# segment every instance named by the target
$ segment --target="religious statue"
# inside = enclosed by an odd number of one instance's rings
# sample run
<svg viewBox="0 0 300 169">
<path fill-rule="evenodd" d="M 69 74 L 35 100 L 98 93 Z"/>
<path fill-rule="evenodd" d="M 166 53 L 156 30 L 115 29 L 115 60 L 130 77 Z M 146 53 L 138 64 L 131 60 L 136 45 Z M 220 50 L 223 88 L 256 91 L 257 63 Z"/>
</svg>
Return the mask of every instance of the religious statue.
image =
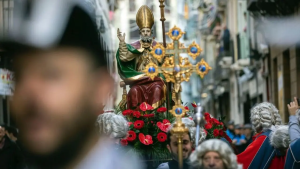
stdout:
<svg viewBox="0 0 300 169">
<path fill-rule="evenodd" d="M 151 62 L 158 65 L 161 63 L 150 54 L 150 53 L 153 48 L 157 43 L 152 36 L 152 31 L 151 29 L 154 23 L 154 17 L 152 12 L 148 6 L 143 5 L 138 11 L 136 15 L 136 22 L 140 30 L 140 34 L 141 38 L 137 41 L 130 44 L 125 43 L 125 33 L 123 34 L 118 30 L 117 35 L 119 39 L 119 48 L 116 56 L 119 76 L 123 79 L 126 84 L 130 85 L 130 89 L 127 95 L 127 109 L 135 109 L 140 103 L 146 102 L 151 105 L 155 108 L 159 107 L 165 101 L 166 95 L 166 87 L 164 82 L 161 77 L 156 77 L 152 79 L 143 72 L 146 66 Z"/>
</svg>

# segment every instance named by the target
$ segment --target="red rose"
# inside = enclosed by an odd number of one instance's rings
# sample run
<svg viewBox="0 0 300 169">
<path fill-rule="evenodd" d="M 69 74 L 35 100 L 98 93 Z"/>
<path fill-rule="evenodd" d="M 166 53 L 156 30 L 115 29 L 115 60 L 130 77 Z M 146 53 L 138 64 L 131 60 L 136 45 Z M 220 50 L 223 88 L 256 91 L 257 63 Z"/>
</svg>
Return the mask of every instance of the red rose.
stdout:
<svg viewBox="0 0 300 169">
<path fill-rule="evenodd" d="M 141 115 L 139 111 L 135 111 L 132 113 L 134 117 L 139 118 Z"/>
<path fill-rule="evenodd" d="M 152 120 L 151 123 L 154 123 Z"/>
<path fill-rule="evenodd" d="M 144 121 L 140 120 L 136 120 L 134 123 L 134 128 L 139 129 L 141 129 L 144 125 Z"/>
<path fill-rule="evenodd" d="M 154 114 L 147 114 L 143 115 L 143 117 L 147 118 L 154 117 Z"/>
<path fill-rule="evenodd" d="M 127 122 L 129 127 L 130 126 L 134 123 L 132 122 Z"/>
<path fill-rule="evenodd" d="M 159 142 L 165 142 L 167 138 L 167 135 L 165 133 L 161 132 L 159 134 L 158 132 L 157 138 Z"/>
<path fill-rule="evenodd" d="M 149 110 L 153 110 L 153 107 L 145 102 L 144 102 L 140 105 L 139 109 L 140 107 L 140 110 L 145 111 Z"/>
<path fill-rule="evenodd" d="M 220 136 L 219 135 L 219 130 L 215 129 L 214 128 L 213 135 L 216 137 Z"/>
<path fill-rule="evenodd" d="M 152 136 L 150 135 L 145 135 L 147 136 L 143 135 L 145 134 L 139 133 L 139 139 L 142 144 L 147 145 L 153 144 Z"/>
<path fill-rule="evenodd" d="M 134 131 L 130 130 L 129 132 L 128 130 L 128 135 L 127 140 L 130 141 L 134 141 L 136 138 L 136 133 Z"/>
<path fill-rule="evenodd" d="M 207 130 L 204 129 L 204 131 L 206 134 L 206 136 L 208 132 L 207 131 Z"/>
<path fill-rule="evenodd" d="M 207 124 L 206 123 L 204 127 L 206 127 L 204 128 L 208 130 L 212 128 L 212 124 L 208 123 Z"/>
<path fill-rule="evenodd" d="M 189 110 L 188 106 L 185 106 L 185 109 L 188 110 Z"/>
<path fill-rule="evenodd" d="M 167 111 L 167 108 L 163 107 L 161 107 L 157 109 L 157 112 L 162 113 Z"/>
<path fill-rule="evenodd" d="M 125 109 L 122 113 L 124 116 L 129 115 L 130 115 L 134 112 L 132 110 L 128 109 L 126 111 Z"/>
<path fill-rule="evenodd" d="M 190 120 L 194 120 L 193 119 L 190 115 L 189 118 Z"/>
<path fill-rule="evenodd" d="M 190 104 L 195 108 L 197 107 L 197 105 L 195 102 L 193 103 Z"/>
<path fill-rule="evenodd" d="M 213 118 L 211 120 L 212 125 L 213 124 L 219 125 L 220 123 L 217 119 Z"/>
<path fill-rule="evenodd" d="M 120 141 L 121 145 L 126 146 L 128 145 L 128 141 L 125 139 L 121 139 Z"/>
<path fill-rule="evenodd" d="M 208 121 L 211 119 L 210 114 L 208 113 L 204 113 L 205 120 Z"/>
<path fill-rule="evenodd" d="M 219 135 L 222 136 L 224 136 L 225 132 L 221 129 L 219 131 Z"/>
</svg>

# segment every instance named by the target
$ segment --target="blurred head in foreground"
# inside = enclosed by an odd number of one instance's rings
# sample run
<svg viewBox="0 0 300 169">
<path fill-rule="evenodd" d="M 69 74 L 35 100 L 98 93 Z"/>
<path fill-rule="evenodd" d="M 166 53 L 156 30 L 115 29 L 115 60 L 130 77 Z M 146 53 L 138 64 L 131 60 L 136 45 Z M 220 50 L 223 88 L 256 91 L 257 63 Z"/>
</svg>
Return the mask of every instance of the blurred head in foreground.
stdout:
<svg viewBox="0 0 300 169">
<path fill-rule="evenodd" d="M 237 160 L 236 156 L 228 144 L 221 140 L 217 139 L 211 139 L 206 141 L 205 141 L 198 146 L 195 151 L 191 154 L 190 158 L 191 166 L 196 169 L 200 168 L 203 169 L 237 169 L 238 167 Z"/>
<path fill-rule="evenodd" d="M 107 72 L 104 47 L 100 43 L 95 23 L 84 5 L 76 1 L 45 0 L 33 1 L 20 0 L 15 2 L 14 26 L 11 31 L 9 36 L 4 38 L 1 44 L 6 50 L 13 52 L 14 58 L 14 68 L 16 80 L 15 92 L 13 97 L 12 106 L 13 115 L 17 120 L 17 124 L 20 130 L 20 139 L 28 153 L 28 157 L 33 157 L 35 163 L 55 169 L 55 165 L 64 166 L 77 157 L 77 155 L 89 151 L 89 147 L 95 144 L 98 140 L 97 130 L 94 125 L 98 113 L 102 112 L 106 98 L 112 90 L 112 80 Z M 48 161 L 55 161 L 55 164 Z"/>
</svg>

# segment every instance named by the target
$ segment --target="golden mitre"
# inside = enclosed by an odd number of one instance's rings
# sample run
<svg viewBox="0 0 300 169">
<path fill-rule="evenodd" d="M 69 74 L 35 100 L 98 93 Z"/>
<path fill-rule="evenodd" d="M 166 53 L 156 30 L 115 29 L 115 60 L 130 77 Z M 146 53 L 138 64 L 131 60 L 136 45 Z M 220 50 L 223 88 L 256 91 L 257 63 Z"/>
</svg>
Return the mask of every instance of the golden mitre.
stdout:
<svg viewBox="0 0 300 169">
<path fill-rule="evenodd" d="M 145 28 L 149 28 L 151 29 L 154 23 L 154 18 L 153 14 L 151 10 L 148 6 L 144 5 L 140 7 L 136 15 L 136 22 L 140 30 L 141 29 Z"/>
</svg>

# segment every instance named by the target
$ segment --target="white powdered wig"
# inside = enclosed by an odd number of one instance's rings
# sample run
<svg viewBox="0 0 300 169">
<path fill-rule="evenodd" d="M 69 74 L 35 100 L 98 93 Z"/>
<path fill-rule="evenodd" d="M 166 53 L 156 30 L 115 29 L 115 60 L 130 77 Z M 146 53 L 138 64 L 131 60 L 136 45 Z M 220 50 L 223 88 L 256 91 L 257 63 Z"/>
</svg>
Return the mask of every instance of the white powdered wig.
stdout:
<svg viewBox="0 0 300 169">
<path fill-rule="evenodd" d="M 188 128 L 195 127 L 195 125 L 194 121 L 189 118 L 185 117 L 181 119 L 183 120 L 181 121 L 186 125 L 184 126 Z"/>
<path fill-rule="evenodd" d="M 203 159 L 206 153 L 211 151 L 216 152 L 220 155 L 226 169 L 236 169 L 238 168 L 237 159 L 236 155 L 234 153 L 227 143 L 221 140 L 217 139 L 209 139 L 200 144 L 196 149 L 191 155 L 190 158 L 191 166 L 194 168 L 199 168 L 203 167 Z"/>
<path fill-rule="evenodd" d="M 290 138 L 288 128 L 290 127 L 287 125 L 277 125 L 279 126 L 275 126 L 274 130 L 271 132 L 270 137 L 270 141 L 271 145 L 277 149 L 288 149 L 290 142 Z"/>
<path fill-rule="evenodd" d="M 206 138 L 206 133 L 205 133 L 203 128 L 201 126 L 200 128 L 199 134 L 199 138 L 198 145 L 200 145 Z M 191 136 L 192 140 L 190 140 L 194 143 L 194 147 L 196 147 L 196 127 L 193 127 L 189 129 Z"/>
<path fill-rule="evenodd" d="M 99 114 L 96 125 L 98 126 L 100 134 L 103 134 L 110 137 L 115 139 L 119 139 L 126 138 L 128 130 L 128 125 L 126 119 L 121 115 L 117 115 L 113 113 L 104 113 L 100 115 Z"/>
<path fill-rule="evenodd" d="M 256 132 L 264 131 L 268 129 L 272 129 L 270 128 L 275 125 L 280 125 L 282 122 L 282 120 L 279 113 L 278 114 L 278 110 L 273 104 L 266 102 L 264 102 L 257 105 L 253 108 L 251 110 L 251 121 Z"/>
</svg>

